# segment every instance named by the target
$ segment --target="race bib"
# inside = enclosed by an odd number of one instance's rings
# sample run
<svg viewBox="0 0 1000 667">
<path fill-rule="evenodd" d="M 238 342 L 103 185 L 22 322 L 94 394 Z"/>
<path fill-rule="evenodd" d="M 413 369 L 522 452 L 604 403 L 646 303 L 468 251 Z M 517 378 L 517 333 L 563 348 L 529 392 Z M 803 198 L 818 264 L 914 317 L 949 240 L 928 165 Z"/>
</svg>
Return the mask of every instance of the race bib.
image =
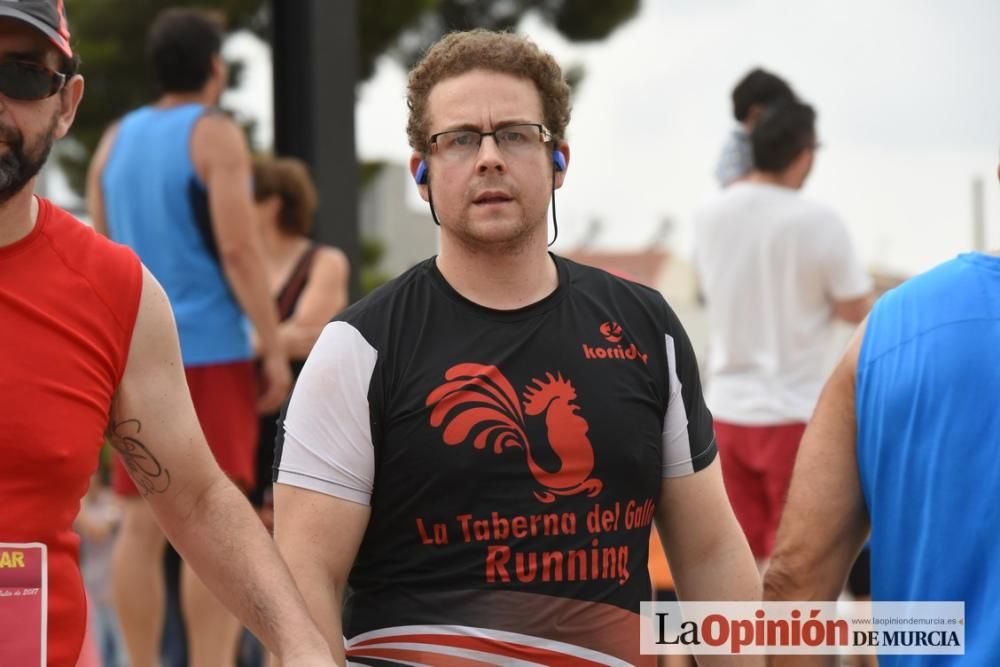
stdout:
<svg viewBox="0 0 1000 667">
<path fill-rule="evenodd" d="M 3 664 L 46 667 L 47 611 L 47 551 L 45 543 L 0 543 L 0 654 L 3 658 Z"/>
</svg>

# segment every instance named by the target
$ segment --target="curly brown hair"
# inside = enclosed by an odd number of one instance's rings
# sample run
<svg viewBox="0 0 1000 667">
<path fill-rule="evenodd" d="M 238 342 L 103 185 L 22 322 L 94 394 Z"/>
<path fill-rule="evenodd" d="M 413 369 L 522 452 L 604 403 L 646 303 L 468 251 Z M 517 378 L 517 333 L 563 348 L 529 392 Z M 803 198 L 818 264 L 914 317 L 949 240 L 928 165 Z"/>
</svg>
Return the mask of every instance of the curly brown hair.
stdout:
<svg viewBox="0 0 1000 667">
<path fill-rule="evenodd" d="M 278 220 L 280 229 L 290 235 L 307 235 L 312 227 L 318 203 L 317 192 L 307 167 L 300 159 L 287 158 L 259 159 L 254 162 L 253 173 L 254 199 L 259 203 L 273 196 L 279 196 L 281 200 L 281 209 Z"/>
<path fill-rule="evenodd" d="M 527 37 L 507 32 L 477 29 L 469 31 L 451 32 L 432 46 L 417 65 L 410 71 L 408 79 L 407 104 L 410 110 L 407 131 L 409 142 L 414 150 L 426 155 L 429 150 L 429 138 L 426 119 L 428 99 L 431 91 L 440 81 L 478 69 L 502 73 L 531 80 L 535 85 L 541 97 L 545 125 L 552 134 L 556 144 L 562 141 L 570 118 L 570 89 L 556 60 Z"/>
</svg>

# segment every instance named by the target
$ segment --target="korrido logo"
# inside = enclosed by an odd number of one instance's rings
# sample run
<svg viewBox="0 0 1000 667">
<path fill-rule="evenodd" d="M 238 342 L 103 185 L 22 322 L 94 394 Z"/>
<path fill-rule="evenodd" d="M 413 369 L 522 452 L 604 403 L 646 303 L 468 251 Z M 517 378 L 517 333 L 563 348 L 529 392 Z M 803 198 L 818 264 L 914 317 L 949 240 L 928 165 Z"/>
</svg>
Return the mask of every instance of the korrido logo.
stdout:
<svg viewBox="0 0 1000 667">
<path fill-rule="evenodd" d="M 620 344 L 625 335 L 623 327 L 615 321 L 609 320 L 600 325 L 599 330 L 601 334 L 611 345 L 589 345 L 583 342 L 582 347 L 585 359 L 590 360 L 595 359 L 601 360 L 608 359 L 640 360 L 644 363 L 648 363 L 648 354 L 641 352 L 633 342 L 625 345 Z"/>
<path fill-rule="evenodd" d="M 623 333 L 622 327 L 617 322 L 611 321 L 607 321 L 600 325 L 600 332 L 609 342 L 614 343 L 621 341 Z"/>
</svg>

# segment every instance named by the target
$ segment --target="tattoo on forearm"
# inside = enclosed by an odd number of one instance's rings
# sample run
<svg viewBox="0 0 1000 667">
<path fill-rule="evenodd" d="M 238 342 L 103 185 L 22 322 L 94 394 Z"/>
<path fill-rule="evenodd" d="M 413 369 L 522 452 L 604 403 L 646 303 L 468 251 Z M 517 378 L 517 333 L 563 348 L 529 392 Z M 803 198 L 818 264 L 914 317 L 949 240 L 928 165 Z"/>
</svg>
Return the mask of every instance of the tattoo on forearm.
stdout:
<svg viewBox="0 0 1000 667">
<path fill-rule="evenodd" d="M 164 492 L 170 487 L 171 479 L 169 471 L 163 467 L 153 454 L 138 438 L 142 425 L 137 418 L 118 422 L 112 421 L 107 434 L 111 445 L 117 450 L 127 470 L 143 496 Z"/>
</svg>

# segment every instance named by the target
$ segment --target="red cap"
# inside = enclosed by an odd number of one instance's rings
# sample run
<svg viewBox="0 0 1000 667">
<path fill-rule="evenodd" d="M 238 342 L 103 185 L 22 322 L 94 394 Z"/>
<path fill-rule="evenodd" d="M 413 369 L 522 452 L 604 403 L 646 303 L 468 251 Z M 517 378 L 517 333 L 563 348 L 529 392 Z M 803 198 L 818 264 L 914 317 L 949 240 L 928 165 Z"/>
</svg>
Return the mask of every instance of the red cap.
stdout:
<svg viewBox="0 0 1000 667">
<path fill-rule="evenodd" d="M 64 6 L 64 0 L 0 0 L 0 17 L 9 17 L 23 21 L 41 32 L 66 56 L 71 58 L 73 54 L 70 44 L 70 34 Z"/>
</svg>

